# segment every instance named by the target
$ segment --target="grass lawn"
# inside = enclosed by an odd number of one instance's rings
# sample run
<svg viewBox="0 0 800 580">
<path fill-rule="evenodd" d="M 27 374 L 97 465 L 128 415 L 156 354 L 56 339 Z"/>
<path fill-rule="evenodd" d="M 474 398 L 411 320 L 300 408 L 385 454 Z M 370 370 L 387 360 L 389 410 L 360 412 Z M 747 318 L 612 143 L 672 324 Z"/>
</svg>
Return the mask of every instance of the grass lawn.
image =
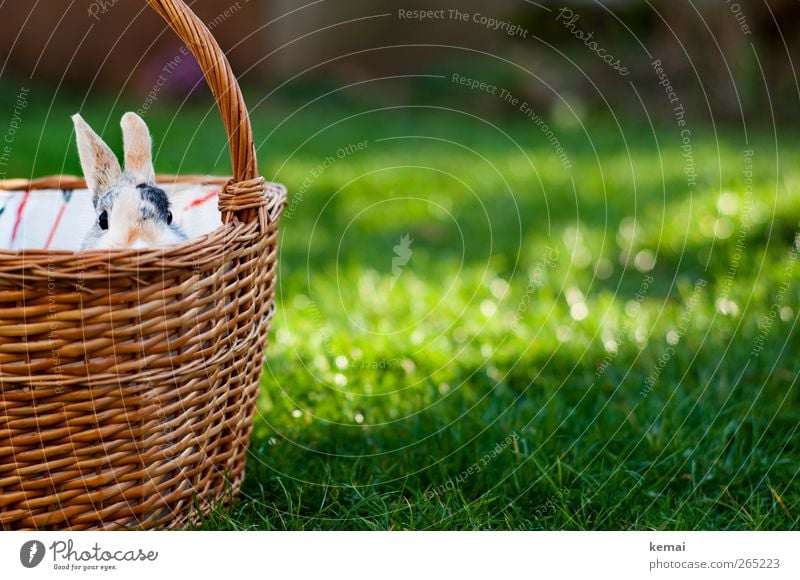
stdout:
<svg viewBox="0 0 800 580">
<path fill-rule="evenodd" d="M 291 203 L 283 222 L 278 303 L 243 493 L 228 513 L 210 516 L 203 529 L 377 530 L 640 529 L 795 529 L 800 517 L 800 419 L 798 329 L 800 260 L 793 248 L 800 214 L 799 142 L 780 136 L 779 160 L 773 134 L 749 129 L 747 145 L 740 131 L 692 125 L 692 166 L 682 154 L 676 126 L 602 119 L 579 126 L 553 125 L 567 162 L 535 125 L 520 115 L 492 120 L 436 108 L 376 109 L 318 103 L 298 111 L 288 103 L 253 112 L 264 176 L 287 184 Z M 172 110 L 147 115 L 159 144 L 158 171 L 226 173 L 228 163 L 218 118 L 202 106 L 190 105 L 172 122 Z M 64 99 L 51 109 L 50 96 L 33 92 L 8 172 L 20 178 L 35 173 L 80 172 L 67 118 L 82 102 Z M 112 100 L 84 105 L 86 119 L 102 128 Z M 119 148 L 118 118 L 128 106 L 118 103 L 104 134 Z"/>
</svg>

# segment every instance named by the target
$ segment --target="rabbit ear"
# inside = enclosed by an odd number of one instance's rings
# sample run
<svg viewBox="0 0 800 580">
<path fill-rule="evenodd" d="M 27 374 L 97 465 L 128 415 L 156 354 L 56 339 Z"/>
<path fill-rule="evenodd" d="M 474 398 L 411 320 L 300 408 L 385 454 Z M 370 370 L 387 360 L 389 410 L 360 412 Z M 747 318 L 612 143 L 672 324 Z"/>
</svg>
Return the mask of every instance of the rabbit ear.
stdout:
<svg viewBox="0 0 800 580">
<path fill-rule="evenodd" d="M 155 184 L 155 173 L 152 161 L 152 141 L 149 130 L 144 120 L 135 113 L 129 112 L 123 116 L 121 124 L 123 132 L 125 156 L 125 172 L 135 180 L 136 184 Z"/>
<path fill-rule="evenodd" d="M 112 188 L 121 178 L 122 172 L 118 159 L 110 148 L 91 128 L 80 115 L 76 114 L 72 118 L 75 127 L 77 143 L 82 167 L 88 188 L 92 191 L 94 204 L 96 205 L 100 197 Z"/>
</svg>

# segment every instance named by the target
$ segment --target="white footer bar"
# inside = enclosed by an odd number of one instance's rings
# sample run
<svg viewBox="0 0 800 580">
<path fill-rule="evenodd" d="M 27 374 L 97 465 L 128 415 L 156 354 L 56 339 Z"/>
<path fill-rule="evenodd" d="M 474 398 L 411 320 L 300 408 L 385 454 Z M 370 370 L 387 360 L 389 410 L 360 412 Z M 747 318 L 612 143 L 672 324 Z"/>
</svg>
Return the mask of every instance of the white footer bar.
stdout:
<svg viewBox="0 0 800 580">
<path fill-rule="evenodd" d="M 612 578 L 699 578 L 765 578 L 769 579 L 800 578 L 800 532 L 402 532 L 384 533 L 362 532 L 278 533 L 261 532 L 0 532 L 0 578 L 108 578 L 119 579 L 180 578 L 183 573 L 200 573 L 202 578 L 323 578 L 327 580 L 456 578 L 461 579 L 569 577 Z"/>
</svg>

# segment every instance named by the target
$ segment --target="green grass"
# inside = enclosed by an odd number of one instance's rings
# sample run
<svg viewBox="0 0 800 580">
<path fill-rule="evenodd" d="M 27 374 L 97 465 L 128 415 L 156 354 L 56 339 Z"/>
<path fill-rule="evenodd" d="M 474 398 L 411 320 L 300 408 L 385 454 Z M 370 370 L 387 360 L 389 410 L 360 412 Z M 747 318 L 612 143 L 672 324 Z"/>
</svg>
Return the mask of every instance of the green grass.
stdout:
<svg viewBox="0 0 800 580">
<path fill-rule="evenodd" d="M 471 116 L 427 107 L 378 111 L 318 103 L 296 112 L 284 102 L 253 113 L 264 175 L 288 185 L 293 206 L 283 220 L 278 304 L 242 495 L 228 512 L 210 515 L 203 529 L 379 530 L 636 529 L 797 529 L 800 516 L 798 358 L 799 266 L 792 247 L 800 213 L 799 142 L 781 137 L 778 163 L 772 134 L 749 133 L 750 145 L 734 130 L 691 126 L 697 185 L 688 188 L 677 129 L 668 123 L 653 128 L 639 118 L 618 126 L 608 119 L 556 130 L 573 168 L 566 172 L 539 130 L 523 118 L 511 116 L 491 124 Z M 226 172 L 219 121 L 198 103 L 183 109 L 170 127 L 172 111 L 156 111 L 148 117 L 160 146 L 159 171 Z M 29 136 L 17 138 L 8 174 L 22 176 L 54 172 L 79 172 L 67 117 L 81 102 L 60 101 L 56 109 L 35 89 L 23 124 Z M 87 106 L 86 118 L 100 127 L 111 114 L 106 135 L 118 146 L 117 118 L 126 107 L 96 100 Z M 411 257 L 393 277 L 394 249 L 407 234 L 412 238 Z M 366 147 L 320 170 L 320 163 L 344 146 L 366 141 Z M 752 194 L 745 189 L 744 148 L 754 149 Z"/>
</svg>

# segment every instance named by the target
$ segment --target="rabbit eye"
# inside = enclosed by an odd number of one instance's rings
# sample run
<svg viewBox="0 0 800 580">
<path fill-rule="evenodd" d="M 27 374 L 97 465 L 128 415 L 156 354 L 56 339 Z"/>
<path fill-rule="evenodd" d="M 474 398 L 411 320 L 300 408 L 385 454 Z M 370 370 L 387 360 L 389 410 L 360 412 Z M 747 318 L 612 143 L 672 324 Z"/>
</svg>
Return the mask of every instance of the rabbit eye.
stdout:
<svg viewBox="0 0 800 580">
<path fill-rule="evenodd" d="M 173 221 L 173 215 L 171 211 L 170 210 L 167 214 L 167 223 L 168 225 L 172 225 Z"/>
<path fill-rule="evenodd" d="M 104 211 L 100 214 L 99 219 L 99 225 L 102 230 L 109 230 L 108 215 L 107 211 Z"/>
</svg>

